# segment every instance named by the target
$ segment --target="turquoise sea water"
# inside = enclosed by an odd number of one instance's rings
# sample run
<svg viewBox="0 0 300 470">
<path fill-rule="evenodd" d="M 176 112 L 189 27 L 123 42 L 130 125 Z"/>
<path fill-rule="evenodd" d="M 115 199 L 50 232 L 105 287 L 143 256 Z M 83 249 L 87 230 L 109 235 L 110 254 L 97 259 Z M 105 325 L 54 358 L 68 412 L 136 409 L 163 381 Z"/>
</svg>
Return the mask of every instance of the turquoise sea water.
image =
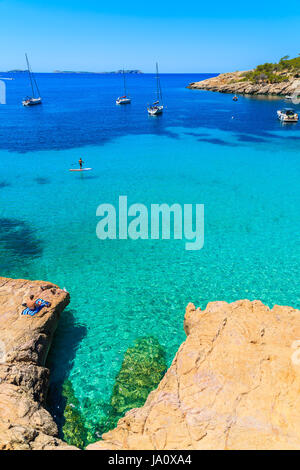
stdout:
<svg viewBox="0 0 300 470">
<path fill-rule="evenodd" d="M 49 280 L 65 288 L 71 293 L 71 304 L 62 316 L 49 360 L 52 372 L 52 384 L 59 383 L 69 376 L 88 423 L 96 422 L 103 412 L 100 404 L 108 401 L 126 349 L 139 337 L 153 335 L 165 349 L 168 365 L 185 336 L 183 330 L 183 314 L 188 301 L 204 308 L 208 302 L 216 300 L 260 299 L 270 306 L 281 304 L 300 308 L 299 279 L 300 188 L 299 125 L 282 127 L 276 120 L 276 110 L 284 104 L 279 101 L 250 100 L 243 97 L 234 105 L 231 96 L 185 90 L 184 85 L 198 77 L 162 76 L 162 82 L 167 90 L 167 110 L 161 118 L 149 120 L 142 105 L 143 91 L 152 85 L 154 77 L 133 78 L 139 81 L 139 102 L 127 110 L 118 108 L 109 100 L 118 93 L 117 77 L 105 77 L 104 91 L 105 115 L 101 117 L 101 108 L 91 116 L 85 114 L 90 97 L 81 96 L 82 104 L 80 108 L 82 127 L 99 126 L 100 137 L 97 130 L 83 132 L 79 143 L 79 116 L 72 119 L 74 103 L 57 109 L 34 110 L 29 120 L 14 100 L 0 108 L 1 119 L 9 113 L 0 141 L 0 189 L 1 205 L 0 254 L 1 274 L 6 276 Z M 129 204 L 138 202 L 149 206 L 153 203 L 205 203 L 205 244 L 202 250 L 194 252 L 184 250 L 184 241 L 164 240 L 99 240 L 96 236 L 96 207 L 102 203 L 117 204 L 119 195 L 127 195 Z M 81 155 L 93 172 L 78 174 L 67 171 Z M 61 77 L 47 86 L 49 77 L 44 77 L 45 91 L 61 85 Z M 91 78 L 76 77 L 78 90 Z"/>
</svg>

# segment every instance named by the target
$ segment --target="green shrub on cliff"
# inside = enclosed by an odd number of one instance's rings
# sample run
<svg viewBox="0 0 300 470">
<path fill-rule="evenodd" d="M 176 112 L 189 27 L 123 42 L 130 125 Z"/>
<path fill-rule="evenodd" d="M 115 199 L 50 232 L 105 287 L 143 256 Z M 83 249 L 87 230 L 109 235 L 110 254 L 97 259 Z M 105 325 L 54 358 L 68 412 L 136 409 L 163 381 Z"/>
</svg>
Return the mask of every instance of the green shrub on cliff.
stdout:
<svg viewBox="0 0 300 470">
<path fill-rule="evenodd" d="M 290 59 L 289 56 L 284 56 L 286 57 L 281 58 L 278 63 L 267 63 L 259 65 L 252 71 L 247 72 L 245 75 L 245 79 L 250 81 L 253 83 L 264 83 L 268 84 L 279 83 L 288 80 L 289 77 L 297 77 L 300 72 L 300 57 Z"/>
<path fill-rule="evenodd" d="M 130 409 L 143 406 L 150 392 L 156 388 L 164 375 L 167 368 L 164 350 L 156 338 L 152 337 L 144 337 L 136 340 L 133 346 L 128 348 L 125 354 L 121 368 L 117 376 L 113 390 L 107 415 L 101 421 L 96 432 L 101 434 L 115 427 L 119 419 Z"/>
<path fill-rule="evenodd" d="M 66 380 L 63 385 L 62 394 L 66 401 L 66 405 L 64 411 L 64 423 L 62 428 L 63 434 L 64 439 L 68 444 L 73 445 L 82 449 L 86 446 L 87 442 L 87 430 L 85 426 L 84 421 L 82 414 L 80 410 L 80 405 L 78 400 L 75 395 L 72 384 L 70 380 Z"/>
</svg>

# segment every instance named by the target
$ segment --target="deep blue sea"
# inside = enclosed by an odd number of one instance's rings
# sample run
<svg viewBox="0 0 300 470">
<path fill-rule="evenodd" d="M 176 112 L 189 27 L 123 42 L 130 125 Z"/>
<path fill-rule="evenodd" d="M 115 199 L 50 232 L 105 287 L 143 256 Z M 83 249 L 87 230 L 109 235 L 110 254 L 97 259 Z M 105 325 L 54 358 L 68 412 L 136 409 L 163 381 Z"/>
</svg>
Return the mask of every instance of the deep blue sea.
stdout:
<svg viewBox="0 0 300 470">
<path fill-rule="evenodd" d="M 165 349 L 168 365 L 185 336 L 183 330 L 184 309 L 189 301 L 204 308 L 208 302 L 217 300 L 260 299 L 271 307 L 276 303 L 300 308 L 299 280 L 300 234 L 300 124 L 282 125 L 277 119 L 276 110 L 287 105 L 282 100 L 240 97 L 238 102 L 232 102 L 232 95 L 185 89 L 187 84 L 211 76 L 210 74 L 161 74 L 161 81 L 166 109 L 160 117 L 148 117 L 146 107 L 155 97 L 155 75 L 128 75 L 127 84 L 132 100 L 131 106 L 115 106 L 115 99 L 123 93 L 121 75 L 57 74 L 38 74 L 37 78 L 43 99 L 43 106 L 28 108 L 21 107 L 21 101 L 30 91 L 26 74 L 14 74 L 15 80 L 7 82 L 7 105 L 0 105 L 0 195 L 1 199 L 0 230 L 0 263 L 2 276 L 47 280 L 66 288 L 71 293 L 71 303 L 62 316 L 49 360 L 52 372 L 52 384 L 59 383 L 68 377 L 71 381 L 87 421 L 96 422 L 102 413 L 101 406 L 95 407 L 91 403 L 107 402 L 126 350 L 139 336 L 155 336 Z M 205 205 L 205 245 L 201 251 L 186 251 L 182 240 L 99 240 L 96 236 L 96 207 L 102 203 L 117 204 L 119 195 L 127 195 L 129 204 L 142 203 L 148 206 L 153 203 L 201 203 Z M 75 167 L 80 156 L 93 171 L 82 174 L 70 173 L 68 169 Z"/>
</svg>

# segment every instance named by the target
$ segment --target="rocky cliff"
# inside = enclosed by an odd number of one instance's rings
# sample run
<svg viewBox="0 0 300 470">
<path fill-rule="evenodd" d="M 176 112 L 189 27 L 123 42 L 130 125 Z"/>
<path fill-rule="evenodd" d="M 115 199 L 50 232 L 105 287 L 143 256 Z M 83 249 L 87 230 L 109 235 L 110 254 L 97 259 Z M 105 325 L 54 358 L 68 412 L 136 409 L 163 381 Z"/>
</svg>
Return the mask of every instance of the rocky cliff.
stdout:
<svg viewBox="0 0 300 470">
<path fill-rule="evenodd" d="M 283 81 L 279 83 L 253 83 L 249 80 L 244 81 L 245 72 L 235 72 L 233 73 L 229 73 L 221 74 L 216 77 L 213 77 L 202 81 L 189 84 L 187 88 L 192 89 L 198 89 L 221 92 L 224 93 L 240 94 L 255 95 L 276 95 L 291 96 L 295 94 L 300 96 L 300 79 L 288 78 L 287 81 Z"/>
<path fill-rule="evenodd" d="M 49 371 L 45 366 L 45 362 L 58 321 L 61 312 L 69 302 L 69 294 L 60 289 L 56 286 L 39 281 L 17 280 L 0 277 L 0 450 L 72 449 L 57 438 L 58 432 L 56 425 L 44 405 L 48 387 Z M 24 308 L 21 303 L 31 294 L 51 302 L 51 307 L 45 307 L 33 317 L 20 315 Z"/>
<path fill-rule="evenodd" d="M 151 392 L 144 406 L 127 412 L 124 418 L 120 419 L 116 428 L 103 435 L 103 440 L 89 446 L 88 449 L 249 449 L 300 449 L 300 350 L 296 350 L 300 343 L 300 311 L 289 307 L 276 306 L 271 310 L 260 302 L 244 300 L 228 304 L 224 302 L 211 302 L 203 312 L 190 303 L 187 308 L 184 323 L 187 339 L 180 347 L 169 369 L 156 390 Z"/>
<path fill-rule="evenodd" d="M 260 302 L 244 300 L 228 304 L 224 302 L 209 303 L 203 312 L 190 303 L 186 310 L 184 325 L 187 338 L 178 351 L 171 366 L 156 389 L 150 393 L 143 407 L 130 410 L 118 423 L 116 428 L 103 435 L 103 440 L 90 445 L 86 449 L 136 450 L 148 449 L 299 449 L 300 442 L 300 311 L 292 308 L 275 306 L 272 310 Z M 69 295 L 54 285 L 41 282 L 0 278 L 0 450 L 23 450 L 75 449 L 59 439 L 56 425 L 44 405 L 48 387 L 49 371 L 45 366 L 46 358 L 60 314 L 69 302 Z M 20 315 L 23 309 L 22 304 L 30 293 L 52 303 L 50 308 L 46 307 L 33 317 Z"/>
</svg>

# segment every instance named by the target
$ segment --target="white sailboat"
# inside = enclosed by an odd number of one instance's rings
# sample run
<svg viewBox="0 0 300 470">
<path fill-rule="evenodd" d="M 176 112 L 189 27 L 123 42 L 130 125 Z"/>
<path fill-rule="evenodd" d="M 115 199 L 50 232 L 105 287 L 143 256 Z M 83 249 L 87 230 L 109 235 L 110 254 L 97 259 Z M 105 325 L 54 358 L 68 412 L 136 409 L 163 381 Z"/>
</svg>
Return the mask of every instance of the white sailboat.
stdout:
<svg viewBox="0 0 300 470">
<path fill-rule="evenodd" d="M 157 91 L 157 99 L 153 104 L 148 106 L 147 108 L 148 112 L 148 114 L 152 116 L 156 116 L 160 114 L 162 114 L 164 107 L 162 97 L 162 92 L 160 83 L 160 79 L 158 69 L 158 65 L 156 62 L 156 71 Z"/>
<path fill-rule="evenodd" d="M 131 100 L 128 95 L 127 97 L 126 86 L 126 81 L 125 72 L 123 68 L 123 72 L 124 88 L 124 95 L 120 97 L 117 98 L 116 103 L 118 105 L 130 104 L 131 102 Z"/>
<path fill-rule="evenodd" d="M 42 100 L 40 96 L 40 92 L 36 81 L 33 73 L 31 69 L 27 55 L 26 53 L 25 55 L 27 64 L 27 68 L 29 76 L 32 92 L 32 96 L 30 97 L 26 97 L 22 102 L 23 106 L 32 106 L 37 105 L 42 103 Z"/>
</svg>

